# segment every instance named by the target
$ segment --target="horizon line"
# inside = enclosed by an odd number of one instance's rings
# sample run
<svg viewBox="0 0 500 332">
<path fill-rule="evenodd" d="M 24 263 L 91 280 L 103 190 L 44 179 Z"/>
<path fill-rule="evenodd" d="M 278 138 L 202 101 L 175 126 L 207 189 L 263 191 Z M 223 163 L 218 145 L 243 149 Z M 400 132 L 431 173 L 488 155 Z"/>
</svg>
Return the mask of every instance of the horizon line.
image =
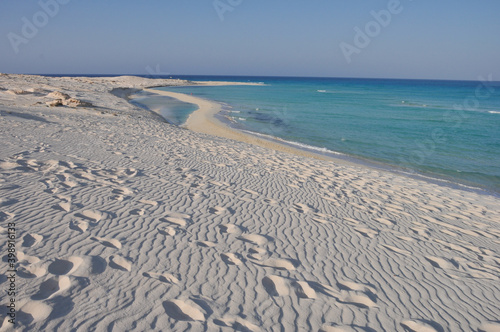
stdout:
<svg viewBox="0 0 500 332">
<path fill-rule="evenodd" d="M 20 74 L 12 73 L 4 73 L 2 74 L 25 75 L 52 76 L 60 77 L 67 76 L 83 76 L 81 77 L 89 76 L 100 77 L 98 76 L 107 77 L 134 76 L 148 78 L 156 78 L 167 79 L 175 76 L 214 77 L 239 77 L 272 78 L 299 78 L 322 79 L 355 79 L 378 80 L 397 80 L 420 81 L 443 81 L 466 82 L 476 82 L 481 80 L 479 78 L 475 80 L 471 79 L 453 79 L 431 78 L 402 78 L 380 77 L 346 77 L 336 76 L 338 77 L 330 76 L 305 76 L 283 75 L 238 75 L 230 74 L 232 75 L 222 74 L 168 74 L 162 75 L 140 74 L 120 73 L 106 74 L 100 73 L 96 74 L 90 73 L 85 74 L 81 73 L 59 73 L 55 74 L 41 73 L 24 73 Z M 496 83 L 500 83 L 500 81 L 493 80 L 488 82 Z"/>
</svg>

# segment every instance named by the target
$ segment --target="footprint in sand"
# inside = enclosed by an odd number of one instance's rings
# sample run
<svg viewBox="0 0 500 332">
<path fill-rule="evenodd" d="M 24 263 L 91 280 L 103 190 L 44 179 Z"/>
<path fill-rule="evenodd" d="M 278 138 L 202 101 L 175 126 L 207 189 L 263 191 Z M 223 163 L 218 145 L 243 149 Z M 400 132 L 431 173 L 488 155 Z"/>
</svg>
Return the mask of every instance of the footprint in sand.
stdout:
<svg viewBox="0 0 500 332">
<path fill-rule="evenodd" d="M 76 216 L 90 221 L 91 222 L 96 224 L 102 219 L 102 215 L 100 211 L 94 210 L 85 210 L 78 213 L 77 212 Z"/>
<path fill-rule="evenodd" d="M 173 236 L 177 234 L 177 232 L 175 228 L 170 226 L 166 226 L 168 227 L 162 227 L 158 228 L 158 232 L 163 235 L 168 236 Z"/>
<path fill-rule="evenodd" d="M 222 233 L 233 234 L 241 234 L 243 230 L 242 231 L 241 227 L 233 224 L 224 224 L 217 226 L 220 228 L 220 232 Z"/>
<path fill-rule="evenodd" d="M 96 181 L 96 180 L 95 176 L 92 175 L 90 171 L 78 170 L 79 171 L 74 171 L 73 174 L 77 177 L 81 179 L 87 180 L 90 181 Z"/>
<path fill-rule="evenodd" d="M 160 219 L 162 221 L 167 222 L 173 224 L 177 226 L 184 227 L 187 225 L 191 218 L 190 216 L 186 214 L 178 213 L 170 212 L 172 213 L 168 213 L 165 217 Z"/>
<path fill-rule="evenodd" d="M 263 278 L 262 283 L 267 293 L 272 296 L 288 296 L 290 292 L 290 284 L 288 280 L 279 276 L 274 275 L 270 275 Z"/>
<path fill-rule="evenodd" d="M 125 196 L 129 196 L 133 194 L 133 191 L 130 189 L 126 187 L 118 187 L 114 189 L 113 188 L 112 193 L 119 195 Z"/>
<path fill-rule="evenodd" d="M 436 332 L 443 331 L 443 328 L 438 324 L 434 322 L 418 319 L 414 319 L 410 320 L 406 320 L 401 323 L 401 325 L 406 331 L 411 332 Z"/>
<path fill-rule="evenodd" d="M 243 261 L 239 258 L 237 254 L 231 253 L 222 253 L 221 256 L 222 259 L 226 264 L 231 265 L 242 265 L 243 263 Z"/>
<path fill-rule="evenodd" d="M 109 239 L 98 237 L 91 237 L 91 240 L 97 241 L 97 242 L 101 243 L 101 244 L 111 248 L 120 249 L 122 248 L 122 244 L 116 239 Z"/>
<path fill-rule="evenodd" d="M 308 213 L 312 210 L 311 209 L 308 205 L 300 203 L 296 203 L 292 205 L 292 211 L 294 211 L 300 213 Z"/>
<path fill-rule="evenodd" d="M 317 295 L 315 290 L 310 286 L 308 282 L 304 281 L 296 281 L 292 283 L 292 285 L 295 289 L 296 295 L 300 298 L 309 299 L 313 299 L 317 298 Z"/>
<path fill-rule="evenodd" d="M 219 215 L 225 212 L 227 210 L 223 207 L 216 206 L 216 207 L 209 208 L 209 212 L 213 214 Z"/>
<path fill-rule="evenodd" d="M 19 309 L 18 318 L 20 322 L 27 326 L 35 323 L 43 321 L 48 318 L 51 313 L 53 309 L 48 305 L 40 301 L 29 301 L 21 306 Z"/>
<path fill-rule="evenodd" d="M 43 239 L 43 236 L 33 233 L 29 234 L 27 234 L 23 237 L 23 241 L 22 246 L 25 247 L 33 247 L 40 243 Z"/>
<path fill-rule="evenodd" d="M 240 240 L 257 245 L 264 245 L 270 241 L 274 240 L 270 237 L 265 236 L 256 234 L 243 234 L 238 237 L 239 241 Z"/>
<path fill-rule="evenodd" d="M 268 251 L 266 250 L 267 249 L 255 247 L 257 248 L 253 248 L 249 249 L 249 252 L 248 257 L 251 259 L 259 261 L 263 259 L 269 255 Z"/>
<path fill-rule="evenodd" d="M 34 278 L 38 278 L 44 276 L 47 272 L 48 271 L 44 268 L 39 266 L 27 266 L 25 267 L 23 266 L 18 269 L 18 275 L 24 278 L 30 278 L 28 279 Z"/>
<path fill-rule="evenodd" d="M 172 217 L 161 218 L 160 220 L 176 225 L 181 227 L 185 227 L 187 224 L 187 220 L 182 218 Z"/>
<path fill-rule="evenodd" d="M 81 220 L 72 220 L 69 227 L 70 227 L 70 229 L 76 230 L 83 233 L 86 232 L 89 226 L 89 224 L 87 221 Z"/>
<path fill-rule="evenodd" d="M 187 183 L 186 186 L 190 186 L 188 187 L 198 189 L 204 189 L 202 188 L 206 186 L 206 184 L 204 183 Z"/>
<path fill-rule="evenodd" d="M 59 190 L 59 188 L 53 187 L 54 188 L 49 188 L 45 190 L 44 191 L 48 193 L 53 194 L 57 193 Z"/>
<path fill-rule="evenodd" d="M 139 172 L 137 169 L 133 168 L 118 168 L 116 171 L 116 175 L 120 176 L 121 177 L 127 177 L 132 178 L 130 177 L 135 177 Z"/>
<path fill-rule="evenodd" d="M 9 206 L 7 205 L 12 205 L 18 202 L 18 200 L 14 199 L 4 198 L 0 198 L 0 207 Z"/>
<path fill-rule="evenodd" d="M 71 161 L 59 161 L 59 164 L 64 167 L 66 168 L 73 169 L 77 168 L 78 166 L 74 163 Z"/>
<path fill-rule="evenodd" d="M 135 215 L 141 216 L 145 214 L 145 209 L 141 208 L 142 209 L 135 209 L 130 211 L 130 214 Z"/>
<path fill-rule="evenodd" d="M 83 259 L 79 257 L 75 256 L 70 257 L 65 259 L 57 259 L 48 266 L 49 273 L 56 275 L 70 275 L 77 270 L 82 263 Z"/>
<path fill-rule="evenodd" d="M 15 217 L 15 214 L 3 211 L 0 211 L 0 221 L 6 221 L 11 219 Z"/>
<path fill-rule="evenodd" d="M 338 281 L 337 285 L 341 290 L 340 294 L 337 297 L 338 301 L 342 303 L 350 304 L 355 305 L 362 308 L 367 308 L 376 307 L 376 290 L 374 287 L 367 285 L 353 282 L 349 281 Z"/>
<path fill-rule="evenodd" d="M 66 202 L 62 202 L 55 205 L 54 206 L 55 209 L 60 210 L 66 212 L 70 212 L 71 210 L 71 203 L 67 201 Z"/>
<path fill-rule="evenodd" d="M 123 201 L 125 197 L 122 195 L 115 195 L 111 196 L 111 200 L 112 199 L 116 201 L 120 201 L 119 202 Z"/>
<path fill-rule="evenodd" d="M 58 276 L 47 280 L 40 285 L 40 291 L 36 294 L 31 298 L 35 300 L 42 299 L 49 299 L 58 294 L 65 291 L 71 286 L 71 282 L 68 276 Z"/>
<path fill-rule="evenodd" d="M 56 194 L 55 197 L 56 198 L 64 202 L 70 202 L 72 201 L 72 197 L 70 196 L 60 194 Z"/>
<path fill-rule="evenodd" d="M 205 321 L 205 315 L 202 308 L 192 301 L 186 301 L 176 299 L 172 300 L 166 301 L 163 304 L 166 313 L 172 318 L 176 320 L 187 321 Z"/>
<path fill-rule="evenodd" d="M 278 201 L 273 199 L 267 198 L 263 200 L 264 202 L 265 203 L 271 205 L 277 205 L 278 203 Z"/>
<path fill-rule="evenodd" d="M 22 251 L 18 251 L 17 256 L 17 258 L 20 263 L 24 263 L 25 262 L 29 264 L 35 264 L 39 262 L 40 260 L 38 257 L 26 255 Z"/>
<path fill-rule="evenodd" d="M 5 170 L 11 170 L 16 168 L 20 165 L 17 163 L 6 161 L 2 161 L 4 162 L 0 162 L 0 169 Z"/>
<path fill-rule="evenodd" d="M 194 200 L 197 199 L 201 198 L 203 196 L 199 193 L 189 193 L 188 196 L 192 199 Z"/>
<path fill-rule="evenodd" d="M 167 273 L 160 273 L 150 272 L 147 272 L 143 273 L 144 276 L 158 280 L 162 282 L 173 284 L 177 284 L 179 283 L 179 279 L 175 276 L 173 274 Z"/>
<path fill-rule="evenodd" d="M 60 272 L 64 272 L 64 270 L 71 269 L 65 274 L 70 274 L 76 277 L 88 277 L 99 274 L 103 273 L 106 269 L 108 264 L 106 260 L 99 256 L 84 256 L 82 257 L 78 257 L 77 256 L 75 260 L 74 257 L 69 257 L 73 259 L 63 259 L 69 261 L 73 264 L 72 268 L 68 263 L 59 264 L 54 267 L 61 268 Z"/>
<path fill-rule="evenodd" d="M 329 285 L 318 283 L 314 283 L 315 290 L 325 295 L 338 299 L 340 298 L 341 294 L 338 290 L 333 287 Z"/>
<path fill-rule="evenodd" d="M 339 302 L 349 304 L 355 305 L 361 308 L 368 308 L 375 307 L 377 306 L 375 302 L 367 295 L 363 292 L 349 291 L 341 291 L 340 296 L 338 299 Z"/>
<path fill-rule="evenodd" d="M 61 186 L 62 185 L 67 188 L 73 188 L 79 185 L 78 184 L 78 183 L 74 181 L 70 180 L 66 180 L 66 181 L 61 182 Z"/>
<path fill-rule="evenodd" d="M 144 200 L 139 200 L 139 202 L 146 205 L 157 206 L 158 204 L 158 202 L 156 201 L 148 200 L 142 199 Z"/>
<path fill-rule="evenodd" d="M 132 266 L 131 262 L 127 259 L 123 257 L 118 255 L 114 255 L 109 258 L 109 266 L 115 269 L 131 272 Z"/>
</svg>

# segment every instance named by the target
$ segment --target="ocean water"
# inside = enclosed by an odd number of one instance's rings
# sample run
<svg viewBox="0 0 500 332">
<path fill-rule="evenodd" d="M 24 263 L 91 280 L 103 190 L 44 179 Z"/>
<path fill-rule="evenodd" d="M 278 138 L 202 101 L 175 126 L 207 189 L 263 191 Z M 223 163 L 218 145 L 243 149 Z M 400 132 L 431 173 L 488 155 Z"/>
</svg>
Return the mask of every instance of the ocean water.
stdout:
<svg viewBox="0 0 500 332">
<path fill-rule="evenodd" d="M 191 113 L 198 109 L 197 105 L 192 104 L 179 101 L 179 100 L 165 96 L 155 96 L 146 92 L 138 93 L 138 95 L 130 102 L 137 105 L 157 112 L 170 123 L 176 125 L 182 125 Z"/>
<path fill-rule="evenodd" d="M 262 135 L 278 138 L 298 147 L 379 164 L 396 170 L 480 188 L 500 194 L 500 82 L 366 79 L 250 77 L 177 77 L 195 80 L 221 80 L 263 82 L 263 86 L 169 87 L 160 89 L 190 94 L 222 103 L 224 108 L 220 115 L 233 127 Z M 177 110 L 184 114 L 171 122 L 180 123 L 193 109 L 193 105 L 179 106 L 177 101 Z M 166 105 L 173 101 L 164 100 Z"/>
</svg>

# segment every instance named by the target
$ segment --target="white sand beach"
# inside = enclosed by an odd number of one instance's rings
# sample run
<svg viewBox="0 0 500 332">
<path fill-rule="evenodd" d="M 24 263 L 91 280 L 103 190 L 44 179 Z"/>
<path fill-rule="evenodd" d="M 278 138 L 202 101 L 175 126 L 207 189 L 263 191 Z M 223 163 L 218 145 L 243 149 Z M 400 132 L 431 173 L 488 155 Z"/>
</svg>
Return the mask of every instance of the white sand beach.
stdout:
<svg viewBox="0 0 500 332">
<path fill-rule="evenodd" d="M 156 86 L 191 84 L 180 80 L 159 80 L 127 76 L 110 78 L 52 77 L 0 74 L 0 229 L 3 254 L 0 278 L 0 331 L 416 331 L 500 331 L 500 199 L 493 196 L 450 188 L 363 166 L 321 158 L 229 129 L 212 117 L 218 110 L 218 104 L 185 95 L 169 95 L 201 106 L 188 120 L 187 129 L 168 124 L 157 114 L 130 104 L 126 98 L 132 92 Z M 18 272 L 11 272 L 7 259 L 9 235 L 14 237 Z M 15 325 L 9 322 L 9 303 L 15 303 Z M 13 283 L 16 295 L 7 295 Z"/>
</svg>

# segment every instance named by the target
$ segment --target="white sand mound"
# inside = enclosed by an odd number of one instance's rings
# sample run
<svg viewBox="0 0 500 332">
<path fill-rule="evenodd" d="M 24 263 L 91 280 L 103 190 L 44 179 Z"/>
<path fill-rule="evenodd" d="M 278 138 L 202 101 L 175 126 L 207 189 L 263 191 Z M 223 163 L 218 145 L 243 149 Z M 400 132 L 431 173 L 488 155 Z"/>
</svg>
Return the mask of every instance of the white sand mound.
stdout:
<svg viewBox="0 0 500 332">
<path fill-rule="evenodd" d="M 167 314 L 171 317 L 176 320 L 197 321 L 205 321 L 205 316 L 202 311 L 196 304 L 188 302 L 182 300 L 174 299 L 175 300 L 165 301 L 164 303 L 164 307 Z"/>
</svg>

